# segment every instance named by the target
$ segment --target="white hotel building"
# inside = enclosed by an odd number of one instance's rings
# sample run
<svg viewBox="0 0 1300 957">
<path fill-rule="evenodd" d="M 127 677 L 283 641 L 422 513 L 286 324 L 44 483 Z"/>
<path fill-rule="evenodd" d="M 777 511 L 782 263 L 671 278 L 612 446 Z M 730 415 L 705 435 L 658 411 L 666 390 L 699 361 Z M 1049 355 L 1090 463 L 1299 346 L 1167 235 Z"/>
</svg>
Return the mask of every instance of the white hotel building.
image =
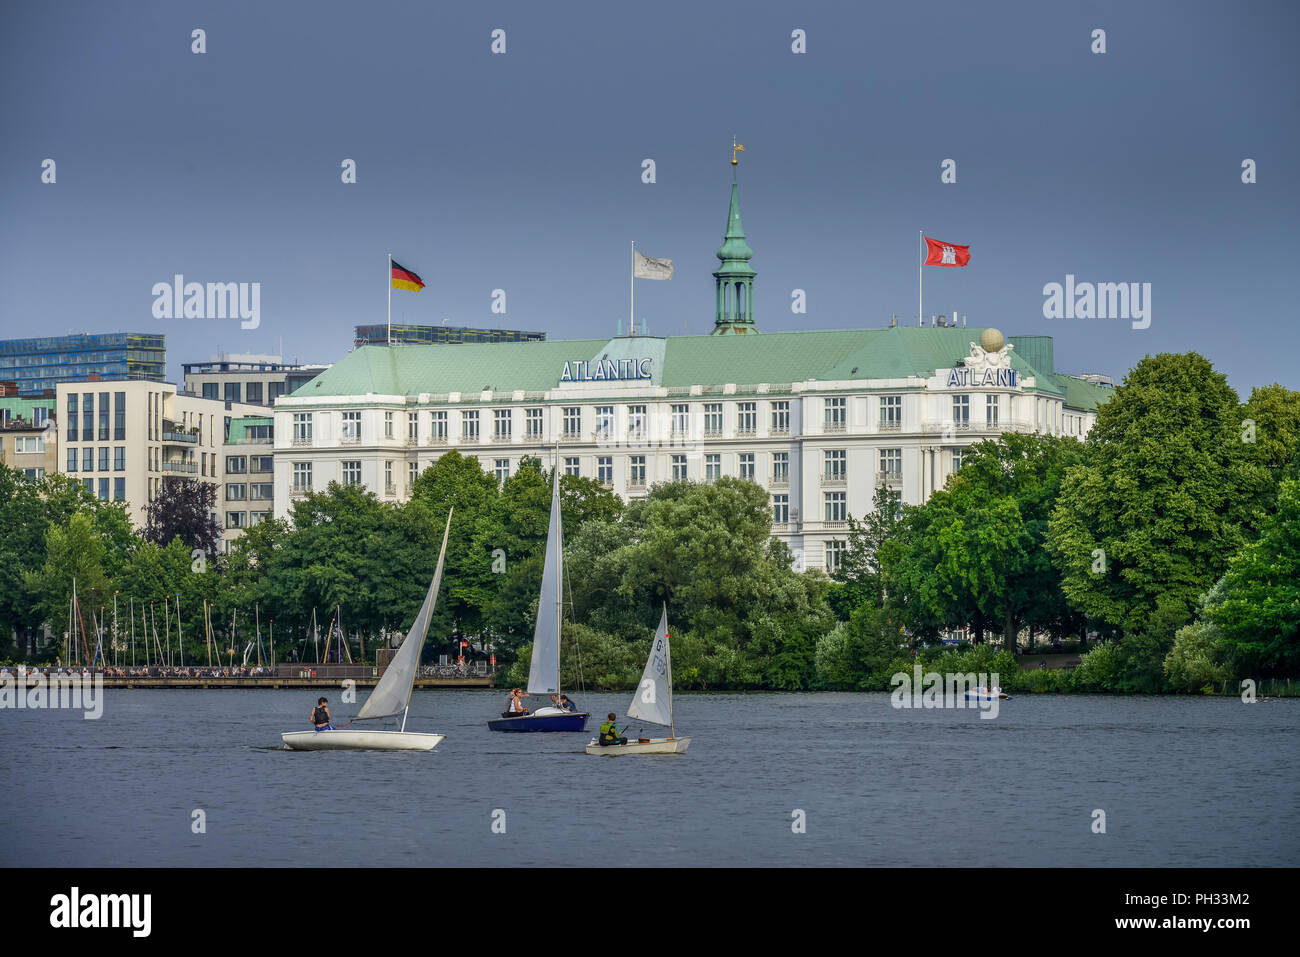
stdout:
<svg viewBox="0 0 1300 957">
<path fill-rule="evenodd" d="M 449 448 L 478 458 L 485 469 L 504 479 L 524 456 L 539 456 L 548 467 L 557 452 L 565 472 L 598 479 L 626 500 L 643 495 L 657 481 L 710 481 L 727 474 L 756 482 L 769 494 L 775 531 L 811 567 L 833 567 L 847 541 L 847 519 L 869 513 L 878 487 L 912 505 L 922 502 L 958 468 L 966 446 L 1011 431 L 1084 437 L 1112 389 L 1083 378 L 1055 373 L 1050 337 L 1004 337 L 996 329 L 894 328 L 757 334 L 753 319 L 752 278 L 734 184 L 726 238 L 718 256 L 715 329 L 704 336 L 359 348 L 274 407 L 274 497 L 276 518 L 288 517 L 293 499 L 333 481 L 363 485 L 384 501 L 405 501 L 415 478 Z"/>
</svg>

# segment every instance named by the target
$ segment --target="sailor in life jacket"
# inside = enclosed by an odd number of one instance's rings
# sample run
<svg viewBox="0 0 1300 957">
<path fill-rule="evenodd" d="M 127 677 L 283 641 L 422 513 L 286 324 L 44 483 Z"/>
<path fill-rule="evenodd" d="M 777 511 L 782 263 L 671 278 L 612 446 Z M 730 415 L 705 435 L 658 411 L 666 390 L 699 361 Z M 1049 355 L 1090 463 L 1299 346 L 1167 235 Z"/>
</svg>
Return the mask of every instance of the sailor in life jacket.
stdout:
<svg viewBox="0 0 1300 957">
<path fill-rule="evenodd" d="M 627 743 L 627 737 L 619 735 L 615 722 L 616 717 L 615 713 L 609 713 L 607 720 L 600 725 L 599 732 L 599 744 L 603 746 L 616 744 L 623 745 Z"/>
<path fill-rule="evenodd" d="M 310 719 L 316 731 L 334 730 L 332 725 L 328 707 L 328 703 L 325 697 L 319 698 L 317 706 L 311 712 Z"/>
</svg>

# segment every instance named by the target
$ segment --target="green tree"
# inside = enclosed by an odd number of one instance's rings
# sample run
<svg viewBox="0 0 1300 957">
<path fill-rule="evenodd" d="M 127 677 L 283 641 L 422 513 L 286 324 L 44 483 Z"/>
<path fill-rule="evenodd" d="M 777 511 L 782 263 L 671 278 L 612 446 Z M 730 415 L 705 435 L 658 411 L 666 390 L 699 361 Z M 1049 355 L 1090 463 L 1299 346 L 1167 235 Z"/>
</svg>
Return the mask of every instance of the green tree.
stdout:
<svg viewBox="0 0 1300 957">
<path fill-rule="evenodd" d="M 81 613 L 76 625 L 78 637 L 84 627 L 88 642 L 93 640 L 92 612 L 97 614 L 100 606 L 111 602 L 112 588 L 104 567 L 106 549 L 102 537 L 95 528 L 92 516 L 83 511 L 72 515 L 65 527 L 51 525 L 46 536 L 46 558 L 40 569 L 23 573 L 24 584 L 32 599 L 35 612 L 58 632 L 67 630 L 69 619 L 69 603 L 75 579 L 76 594 Z M 84 658 L 88 647 L 79 643 Z"/>
</svg>

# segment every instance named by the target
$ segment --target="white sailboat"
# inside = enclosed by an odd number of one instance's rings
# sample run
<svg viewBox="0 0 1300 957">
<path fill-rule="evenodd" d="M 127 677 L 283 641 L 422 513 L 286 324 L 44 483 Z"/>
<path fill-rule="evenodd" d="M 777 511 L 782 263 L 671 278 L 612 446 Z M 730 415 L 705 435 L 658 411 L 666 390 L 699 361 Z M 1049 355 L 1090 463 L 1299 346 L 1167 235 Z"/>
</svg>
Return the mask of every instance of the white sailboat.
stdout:
<svg viewBox="0 0 1300 957">
<path fill-rule="evenodd" d="M 544 696 L 544 700 L 560 693 L 560 647 L 563 605 L 562 595 L 563 561 L 558 462 L 553 477 L 553 491 L 540 594 L 527 689 L 530 695 Z M 572 712 L 546 704 L 525 715 L 505 715 L 488 721 L 489 730 L 505 732 L 584 732 L 589 713 Z"/>
<path fill-rule="evenodd" d="M 600 745 L 598 737 L 586 746 L 586 753 L 602 755 L 686 753 L 691 737 L 676 737 L 672 698 L 672 680 L 670 646 L 665 605 L 640 684 L 626 713 L 628 717 L 666 726 L 670 729 L 670 736 L 663 738 L 642 738 L 623 744 Z"/>
<path fill-rule="evenodd" d="M 358 722 L 401 717 L 400 730 L 352 729 L 346 725 L 342 728 L 320 731 L 314 730 L 282 733 L 282 741 L 292 750 L 431 750 L 444 739 L 445 735 L 433 733 L 407 732 L 405 728 L 410 697 L 422 650 L 436 601 L 442 575 L 452 512 L 449 508 L 444 536 L 433 578 L 425 599 L 406 637 L 357 715 L 348 725 Z"/>
</svg>

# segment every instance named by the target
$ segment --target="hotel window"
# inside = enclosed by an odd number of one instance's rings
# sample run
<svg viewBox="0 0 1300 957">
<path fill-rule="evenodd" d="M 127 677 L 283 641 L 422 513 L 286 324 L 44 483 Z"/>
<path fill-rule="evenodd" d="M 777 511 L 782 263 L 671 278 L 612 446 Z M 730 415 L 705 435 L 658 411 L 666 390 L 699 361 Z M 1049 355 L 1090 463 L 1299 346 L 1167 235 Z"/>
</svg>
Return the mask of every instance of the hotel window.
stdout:
<svg viewBox="0 0 1300 957">
<path fill-rule="evenodd" d="M 738 406 L 737 430 L 739 435 L 752 435 L 756 433 L 757 427 L 757 407 L 755 402 L 741 402 Z"/>
<path fill-rule="evenodd" d="M 67 441 L 73 442 L 77 440 L 78 396 L 76 393 L 69 392 L 67 398 Z"/>
<path fill-rule="evenodd" d="M 598 481 L 604 485 L 609 486 L 613 485 L 613 461 L 612 457 L 597 457 L 597 475 Z"/>
<path fill-rule="evenodd" d="M 581 407 L 563 407 L 563 436 L 567 439 L 575 439 L 579 437 L 581 432 Z"/>
<path fill-rule="evenodd" d="M 361 465 L 360 461 L 354 460 L 345 460 L 341 462 L 341 480 L 343 485 L 361 485 Z"/>
<path fill-rule="evenodd" d="M 741 453 L 739 456 L 739 467 L 738 474 L 740 479 L 752 482 L 755 480 L 755 453 Z"/>
<path fill-rule="evenodd" d="M 772 496 L 773 510 L 773 520 L 774 524 L 783 525 L 789 523 L 789 499 L 788 494 L 778 494 Z"/>
<path fill-rule="evenodd" d="M 706 437 L 715 437 L 722 435 L 722 403 L 705 403 L 704 408 L 704 432 Z"/>
<path fill-rule="evenodd" d="M 109 403 L 110 393 L 102 391 L 99 395 L 99 435 L 98 437 L 100 441 L 108 441 L 110 437 L 110 414 Z"/>
<path fill-rule="evenodd" d="M 900 430 L 902 425 L 902 396 L 880 396 L 880 430 L 885 431 L 893 431 Z"/>
<path fill-rule="evenodd" d="M 886 475 L 895 476 L 901 475 L 902 467 L 902 450 L 897 448 L 883 449 L 880 452 L 880 471 Z"/>
<path fill-rule="evenodd" d="M 477 441 L 479 437 L 479 414 L 476 409 L 475 411 L 462 411 L 462 440 L 467 441 Z"/>
<path fill-rule="evenodd" d="M 394 488 L 393 475 L 393 462 L 390 460 L 385 460 L 385 487 L 387 491 L 392 491 Z"/>
<path fill-rule="evenodd" d="M 93 406 L 94 400 L 93 393 L 83 393 L 82 398 L 82 441 L 94 441 L 94 410 Z"/>
<path fill-rule="evenodd" d="M 247 459 L 243 456 L 226 456 L 226 473 L 243 473 L 247 471 Z"/>
<path fill-rule="evenodd" d="M 529 408 L 525 410 L 525 417 L 526 437 L 531 440 L 540 440 L 543 435 L 543 428 L 544 410 L 541 408 Z"/>
<path fill-rule="evenodd" d="M 953 419 L 955 427 L 959 429 L 964 429 L 969 427 L 970 416 L 969 399 L 969 395 L 955 395 L 952 400 L 953 414 Z"/>
<path fill-rule="evenodd" d="M 268 473 L 273 471 L 273 456 L 249 456 L 249 471 L 255 473 Z"/>
<path fill-rule="evenodd" d="M 226 401 L 233 402 L 241 402 L 241 384 L 237 382 L 226 382 L 224 388 L 224 397 Z"/>
<path fill-rule="evenodd" d="M 771 402 L 771 415 L 772 419 L 771 430 L 772 434 L 788 434 L 790 430 L 790 401 L 783 400 Z"/>
<path fill-rule="evenodd" d="M 647 407 L 643 405 L 632 405 L 627 407 L 628 417 L 628 439 L 635 442 L 643 441 L 647 436 Z"/>
<path fill-rule="evenodd" d="M 631 456 L 629 460 L 629 486 L 634 487 L 641 488 L 646 485 L 646 457 L 643 455 Z"/>
<path fill-rule="evenodd" d="M 578 457 L 576 456 L 566 456 L 564 460 L 564 474 L 577 476 L 582 474 L 582 470 L 578 463 Z"/>
<path fill-rule="evenodd" d="M 824 454 L 824 480 L 829 481 L 845 481 L 847 477 L 847 450 L 826 450 Z"/>
<path fill-rule="evenodd" d="M 226 501 L 242 501 L 247 499 L 247 488 L 245 484 L 241 483 L 226 484 Z"/>
<path fill-rule="evenodd" d="M 510 473 L 509 468 L 509 458 L 499 458 L 494 460 L 494 471 L 496 479 L 499 485 L 503 484 L 509 477 Z"/>
<path fill-rule="evenodd" d="M 67 464 L 66 471 L 71 472 L 69 473 L 78 471 L 78 465 L 77 450 L 74 448 L 67 448 Z"/>
<path fill-rule="evenodd" d="M 100 478 L 98 485 L 98 498 L 102 501 L 108 501 L 110 496 L 110 480 L 107 478 Z"/>
<path fill-rule="evenodd" d="M 952 453 L 953 471 L 955 472 L 961 469 L 963 463 L 964 451 L 962 448 L 955 448 Z"/>
<path fill-rule="evenodd" d="M 900 489 L 885 489 L 881 499 L 881 503 L 886 515 L 891 515 L 896 520 L 901 517 L 902 503 L 902 493 Z"/>
<path fill-rule="evenodd" d="M 986 398 L 986 424 L 990 427 L 994 427 L 998 425 L 1000 408 L 1000 396 L 994 395 L 988 395 Z"/>
<path fill-rule="evenodd" d="M 686 437 L 689 432 L 689 404 L 673 404 L 671 408 L 671 434 L 675 437 Z"/>
<path fill-rule="evenodd" d="M 705 454 L 705 481 L 711 482 L 716 480 L 721 477 L 721 454 Z"/>
<path fill-rule="evenodd" d="M 270 513 L 266 511 L 250 511 L 248 514 L 248 525 L 251 527 L 260 524 L 267 519 Z"/>
<path fill-rule="evenodd" d="M 229 529 L 246 528 L 245 516 L 245 512 L 227 512 L 226 517 L 227 521 L 225 526 Z"/>
<path fill-rule="evenodd" d="M 826 522 L 842 522 L 847 520 L 846 492 L 826 492 L 824 496 L 825 518 Z"/>
<path fill-rule="evenodd" d="M 273 498 L 273 483 L 253 483 L 249 485 L 249 496 L 250 500 L 259 501 L 271 501 Z"/>
<path fill-rule="evenodd" d="M 597 406 L 595 410 L 596 418 L 596 436 L 598 440 L 604 438 L 613 438 L 615 423 L 613 406 Z"/>
<path fill-rule="evenodd" d="M 830 432 L 844 431 L 846 427 L 846 407 L 847 401 L 845 397 L 833 397 L 825 399 L 825 431 Z"/>
<path fill-rule="evenodd" d="M 408 462 L 408 487 L 412 489 L 419 474 L 418 462 Z"/>
<path fill-rule="evenodd" d="M 445 443 L 448 438 L 448 415 L 446 410 L 431 412 L 431 440 L 436 443 Z M 412 428 L 414 428 L 415 415 L 411 414 Z M 413 433 L 409 437 L 413 443 L 416 437 Z"/>
<path fill-rule="evenodd" d="M 260 382 L 247 382 L 245 391 L 246 401 L 253 404 L 262 404 L 263 398 L 263 384 Z"/>
<path fill-rule="evenodd" d="M 687 481 L 687 455 L 675 454 L 671 458 L 671 472 L 673 481 Z"/>
<path fill-rule="evenodd" d="M 115 447 L 114 452 L 114 471 L 125 471 L 125 447 Z"/>
<path fill-rule="evenodd" d="M 845 540 L 832 539 L 825 542 L 825 570 L 829 573 L 838 570 L 842 565 L 847 548 Z"/>
<path fill-rule="evenodd" d="M 512 414 L 510 409 L 498 409 L 493 411 L 493 436 L 495 441 L 508 441 L 511 437 L 511 426 Z"/>
<path fill-rule="evenodd" d="M 394 438 L 394 413 L 390 411 L 384 411 L 384 434 L 385 438 L 390 439 Z"/>
<path fill-rule="evenodd" d="M 414 412 L 407 412 L 407 444 L 416 444 L 418 440 L 418 413 Z M 442 413 L 445 427 L 445 413 Z M 438 413 L 433 413 L 435 421 Z"/>
<path fill-rule="evenodd" d="M 94 472 L 94 451 L 93 447 L 84 447 L 82 451 L 82 471 L 87 472 Z"/>
<path fill-rule="evenodd" d="M 125 501 L 125 478 L 114 478 L 114 493 L 113 497 L 115 501 Z"/>
<path fill-rule="evenodd" d="M 787 485 L 789 480 L 789 452 L 777 452 L 773 454 L 773 465 L 772 478 L 773 484 L 782 485 Z"/>
<path fill-rule="evenodd" d="M 125 441 L 126 407 L 126 392 L 116 392 L 114 395 L 114 441 Z"/>
<path fill-rule="evenodd" d="M 312 440 L 312 413 L 294 413 L 292 421 L 293 429 L 292 441 L 294 445 L 303 445 L 310 444 Z"/>
<path fill-rule="evenodd" d="M 296 491 L 309 491 L 313 488 L 312 463 L 300 463 L 293 463 L 292 472 L 292 488 Z"/>
<path fill-rule="evenodd" d="M 206 382 L 202 384 L 202 396 L 204 399 L 219 400 L 219 383 L 213 382 Z"/>
<path fill-rule="evenodd" d="M 361 439 L 361 411 L 346 411 L 341 413 L 342 429 L 341 436 L 344 443 L 358 443 Z"/>
</svg>

